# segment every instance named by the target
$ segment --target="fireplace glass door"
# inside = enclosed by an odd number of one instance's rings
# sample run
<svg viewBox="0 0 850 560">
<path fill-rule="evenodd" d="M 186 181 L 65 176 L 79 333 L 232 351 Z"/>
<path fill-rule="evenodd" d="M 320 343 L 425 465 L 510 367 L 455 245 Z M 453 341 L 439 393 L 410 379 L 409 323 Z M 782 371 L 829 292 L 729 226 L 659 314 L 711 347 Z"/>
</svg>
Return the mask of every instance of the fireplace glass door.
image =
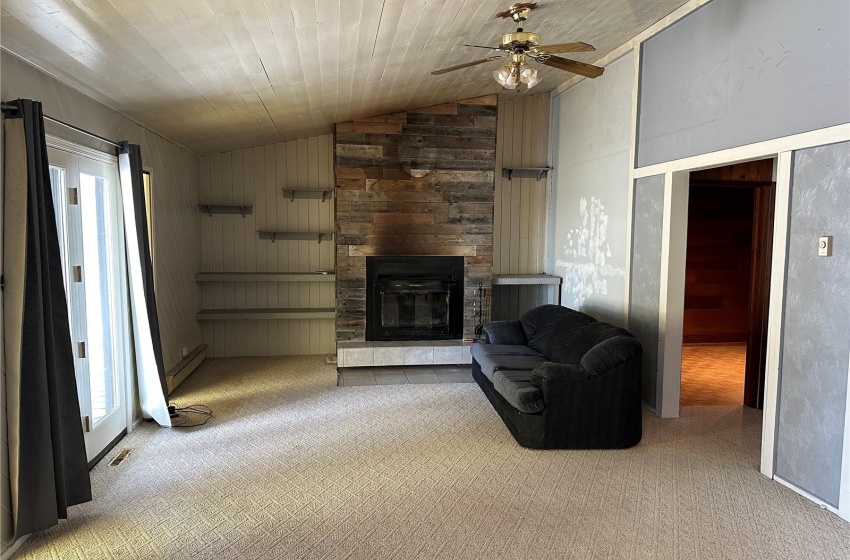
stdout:
<svg viewBox="0 0 850 560">
<path fill-rule="evenodd" d="M 403 279 L 383 279 L 376 283 L 381 302 L 380 311 L 380 330 L 382 335 L 392 338 L 415 338 L 420 336 L 449 337 L 449 315 L 452 281 Z"/>
<path fill-rule="evenodd" d="M 449 256 L 367 256 L 366 264 L 366 340 L 377 341 L 406 341 L 447 340 L 462 338 L 464 264 L 463 257 Z"/>
</svg>

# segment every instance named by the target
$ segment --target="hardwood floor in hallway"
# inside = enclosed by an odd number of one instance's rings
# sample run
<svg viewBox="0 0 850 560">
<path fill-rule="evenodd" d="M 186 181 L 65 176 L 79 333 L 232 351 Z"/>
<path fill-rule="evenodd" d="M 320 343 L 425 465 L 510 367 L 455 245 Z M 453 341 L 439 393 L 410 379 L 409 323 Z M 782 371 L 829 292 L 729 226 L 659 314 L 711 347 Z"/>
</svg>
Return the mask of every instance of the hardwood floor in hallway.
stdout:
<svg viewBox="0 0 850 560">
<path fill-rule="evenodd" d="M 745 364 L 746 363 L 746 344 L 713 345 L 687 345 L 683 346 L 680 406 L 719 405 L 741 405 L 743 401 Z"/>
</svg>

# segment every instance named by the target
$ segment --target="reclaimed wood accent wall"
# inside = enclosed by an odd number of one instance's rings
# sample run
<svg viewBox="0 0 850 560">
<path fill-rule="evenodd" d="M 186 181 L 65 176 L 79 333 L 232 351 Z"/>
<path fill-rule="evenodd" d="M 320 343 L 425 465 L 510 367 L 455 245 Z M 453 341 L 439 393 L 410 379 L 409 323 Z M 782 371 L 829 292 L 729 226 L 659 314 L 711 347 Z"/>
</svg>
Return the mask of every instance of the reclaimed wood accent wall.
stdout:
<svg viewBox="0 0 850 560">
<path fill-rule="evenodd" d="M 463 337 L 472 337 L 478 318 L 477 289 L 480 282 L 486 290 L 484 321 L 489 319 L 489 302 L 492 288 L 494 183 L 497 116 L 497 98 L 495 94 L 410 111 L 340 123 L 335 126 L 336 228 L 336 335 L 338 341 L 365 339 L 365 261 L 367 256 L 430 255 L 463 256 L 465 264 Z"/>
</svg>

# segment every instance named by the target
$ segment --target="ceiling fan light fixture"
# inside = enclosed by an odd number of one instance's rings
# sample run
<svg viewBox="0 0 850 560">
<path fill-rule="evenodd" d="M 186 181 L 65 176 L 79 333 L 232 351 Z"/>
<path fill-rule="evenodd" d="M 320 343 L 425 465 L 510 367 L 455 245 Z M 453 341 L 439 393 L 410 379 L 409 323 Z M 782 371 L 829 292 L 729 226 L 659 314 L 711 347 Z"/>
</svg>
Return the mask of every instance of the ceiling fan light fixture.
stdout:
<svg viewBox="0 0 850 560">
<path fill-rule="evenodd" d="M 520 69 L 519 76 L 521 82 L 525 84 L 527 88 L 531 88 L 538 83 L 539 79 L 537 70 L 529 65 L 523 64 Z"/>
<path fill-rule="evenodd" d="M 513 64 L 512 63 L 501 67 L 494 71 L 493 75 L 495 79 L 500 85 L 506 89 L 516 89 L 518 82 L 518 75 Z"/>
</svg>

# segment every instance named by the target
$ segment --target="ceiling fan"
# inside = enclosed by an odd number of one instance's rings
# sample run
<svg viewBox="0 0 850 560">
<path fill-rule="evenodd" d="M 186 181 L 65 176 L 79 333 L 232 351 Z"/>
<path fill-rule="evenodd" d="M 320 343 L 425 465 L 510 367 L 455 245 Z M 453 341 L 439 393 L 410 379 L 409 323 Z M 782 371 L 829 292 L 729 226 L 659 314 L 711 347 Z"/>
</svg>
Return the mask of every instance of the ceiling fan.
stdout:
<svg viewBox="0 0 850 560">
<path fill-rule="evenodd" d="M 552 53 L 587 52 L 596 50 L 593 46 L 582 42 L 548 45 L 540 45 L 541 40 L 538 34 L 524 31 L 523 25 L 531 11 L 537 7 L 537 2 L 524 2 L 512 5 L 508 10 L 498 13 L 496 17 L 505 19 L 510 18 L 518 25 L 516 32 L 502 35 L 498 47 L 492 47 L 476 45 L 464 45 L 470 47 L 504 51 L 505 53 L 433 71 L 431 75 L 439 75 L 510 56 L 510 62 L 493 72 L 495 80 L 506 89 L 515 89 L 522 84 L 529 88 L 534 86 L 539 80 L 536 69 L 526 63 L 530 59 L 545 65 L 591 78 L 596 78 L 604 72 L 604 68 L 556 56 Z"/>
</svg>

